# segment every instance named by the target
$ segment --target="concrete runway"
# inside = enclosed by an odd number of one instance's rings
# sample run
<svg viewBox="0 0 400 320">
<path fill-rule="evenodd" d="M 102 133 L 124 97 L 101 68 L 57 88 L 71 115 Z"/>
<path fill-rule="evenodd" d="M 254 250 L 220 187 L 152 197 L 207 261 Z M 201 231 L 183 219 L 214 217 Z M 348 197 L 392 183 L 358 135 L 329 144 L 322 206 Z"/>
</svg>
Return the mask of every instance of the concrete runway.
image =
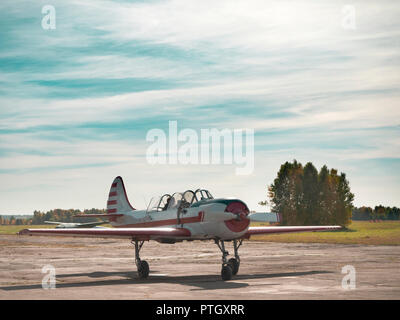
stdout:
<svg viewBox="0 0 400 320">
<path fill-rule="evenodd" d="M 246 241 L 240 249 L 241 263 L 239 274 L 230 281 L 225 282 L 220 279 L 221 255 L 219 250 L 213 242 L 184 242 L 173 245 L 154 242 L 145 242 L 141 254 L 142 260 L 147 260 L 150 265 L 150 277 L 145 280 L 138 280 L 134 258 L 134 248 L 128 240 L 38 237 L 0 235 L 0 299 L 213 299 L 267 299 L 400 299 L 400 246 L 333 245 L 329 244 L 292 244 L 252 241 Z M 345 264 L 354 266 L 356 273 L 355 290 L 342 289 L 342 268 Z M 56 289 L 42 289 L 42 267 L 49 264 L 55 267 L 56 277 Z M 232 253 L 232 246 L 228 242 L 227 249 Z"/>
</svg>

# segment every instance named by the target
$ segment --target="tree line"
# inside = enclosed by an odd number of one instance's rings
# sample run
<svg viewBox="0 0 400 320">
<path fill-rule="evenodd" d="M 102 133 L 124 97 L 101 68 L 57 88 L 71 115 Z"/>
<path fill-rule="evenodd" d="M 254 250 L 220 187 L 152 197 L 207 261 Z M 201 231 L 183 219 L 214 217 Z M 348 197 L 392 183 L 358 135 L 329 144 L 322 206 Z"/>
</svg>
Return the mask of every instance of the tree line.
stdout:
<svg viewBox="0 0 400 320">
<path fill-rule="evenodd" d="M 282 217 L 281 225 L 328 225 L 332 224 L 346 226 L 353 220 L 400 220 L 400 209 L 396 207 L 385 207 L 380 205 L 373 208 L 364 206 L 355 209 L 352 204 L 354 196 L 350 189 L 345 173 L 340 173 L 335 169 L 329 169 L 325 165 L 318 171 L 310 161 L 304 166 L 294 159 L 293 163 L 289 162 L 282 164 L 275 180 L 268 188 L 268 194 L 272 212 L 281 213 Z M 85 210 L 73 209 L 55 209 L 44 212 L 35 210 L 33 216 L 28 218 L 20 218 L 12 216 L 8 218 L 0 216 L 0 225 L 37 225 L 44 224 L 44 221 L 77 222 L 90 222 L 101 221 L 101 218 L 77 218 L 73 216 L 80 214 L 104 214 L 107 210 L 94 208 Z M 267 202 L 259 202 L 265 205 Z"/>
<path fill-rule="evenodd" d="M 386 207 L 379 205 L 374 208 L 363 206 L 358 208 L 354 208 L 352 212 L 352 219 L 355 220 L 400 220 L 400 208 L 394 207 Z"/>
<path fill-rule="evenodd" d="M 82 211 L 78 209 L 55 209 L 44 212 L 39 211 L 35 210 L 32 218 L 20 218 L 13 216 L 7 218 L 0 216 L 0 225 L 39 225 L 44 224 L 44 221 L 72 222 L 90 222 L 101 221 L 101 218 L 78 218 L 73 216 L 80 214 L 105 214 L 107 210 L 103 209 L 97 209 L 93 208 L 91 209 L 86 209 Z"/>
<path fill-rule="evenodd" d="M 345 173 L 340 173 L 335 169 L 329 169 L 325 165 L 318 171 L 310 161 L 304 166 L 295 160 L 292 162 L 286 162 L 282 164 L 275 180 L 268 188 L 268 196 L 270 200 L 271 208 L 272 212 L 282 213 L 282 225 L 336 225 L 347 226 L 351 222 L 354 194 L 351 193 L 349 183 L 346 177 Z"/>
</svg>

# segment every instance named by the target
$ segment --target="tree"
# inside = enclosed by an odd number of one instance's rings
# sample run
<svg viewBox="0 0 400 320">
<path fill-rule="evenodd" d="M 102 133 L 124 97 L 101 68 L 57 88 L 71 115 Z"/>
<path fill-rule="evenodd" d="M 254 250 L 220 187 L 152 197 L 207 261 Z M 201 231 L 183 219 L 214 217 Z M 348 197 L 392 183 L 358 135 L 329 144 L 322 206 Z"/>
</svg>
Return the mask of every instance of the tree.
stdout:
<svg viewBox="0 0 400 320">
<path fill-rule="evenodd" d="M 379 206 L 375 206 L 374 211 L 374 218 L 377 219 L 385 219 L 387 214 L 387 210 L 384 206 L 380 205 Z"/>
<path fill-rule="evenodd" d="M 318 171 L 310 161 L 304 166 L 303 181 L 302 180 L 303 188 L 303 209 L 301 213 L 302 215 L 302 224 L 309 225 L 316 224 L 320 219 L 319 215 L 318 204 L 319 191 L 318 186 Z"/>
<path fill-rule="evenodd" d="M 354 199 L 354 195 L 355 194 L 351 193 L 349 183 L 344 172 L 339 177 L 335 177 L 337 181 L 337 189 L 336 191 L 337 199 L 335 199 L 335 211 L 334 213 L 335 219 L 334 223 L 343 226 L 345 226 L 351 223 L 352 210 L 353 206 L 352 203 Z"/>
<path fill-rule="evenodd" d="M 331 224 L 332 210 L 331 206 L 333 202 L 333 192 L 332 183 L 329 171 L 325 164 L 321 169 L 319 173 L 318 180 L 319 191 L 318 204 L 318 208 L 319 218 L 318 223 L 326 225 Z"/>
<path fill-rule="evenodd" d="M 291 163 L 287 162 L 281 166 L 277 177 L 268 189 L 272 205 L 272 212 L 282 213 L 282 224 L 285 225 L 297 223 L 297 212 L 300 208 L 299 206 L 301 202 L 302 192 L 301 178 L 303 169 L 301 164 L 295 160 Z"/>
<path fill-rule="evenodd" d="M 277 177 L 268 189 L 268 195 L 270 199 L 272 212 L 282 213 L 282 224 L 285 225 L 323 224 L 321 225 L 334 224 L 345 226 L 351 222 L 352 206 L 354 196 L 350 191 L 349 183 L 344 172 L 339 175 L 336 169 L 329 170 L 325 164 L 318 173 L 312 162 L 308 162 L 304 168 L 301 163 L 294 160 L 293 163 L 285 162 L 280 168 Z"/>
<path fill-rule="evenodd" d="M 368 220 L 372 219 L 372 208 L 363 206 L 363 207 L 358 208 L 354 208 L 353 211 L 352 219 L 355 220 Z"/>
</svg>

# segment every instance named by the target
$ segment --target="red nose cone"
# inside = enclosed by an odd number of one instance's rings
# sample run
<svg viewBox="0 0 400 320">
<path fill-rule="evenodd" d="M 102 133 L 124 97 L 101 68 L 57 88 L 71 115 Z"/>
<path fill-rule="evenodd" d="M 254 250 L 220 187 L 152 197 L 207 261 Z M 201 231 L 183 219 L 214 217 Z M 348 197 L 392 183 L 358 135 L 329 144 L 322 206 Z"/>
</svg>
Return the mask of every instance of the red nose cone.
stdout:
<svg viewBox="0 0 400 320">
<path fill-rule="evenodd" d="M 240 218 L 240 220 L 233 219 L 231 220 L 225 221 L 226 226 L 233 232 L 237 232 L 238 233 L 244 231 L 249 226 L 250 220 L 246 217 L 249 213 L 249 211 L 246 205 L 242 202 L 238 201 L 234 201 L 229 204 L 225 210 L 226 212 L 230 212 L 235 214 L 239 214 Z"/>
</svg>

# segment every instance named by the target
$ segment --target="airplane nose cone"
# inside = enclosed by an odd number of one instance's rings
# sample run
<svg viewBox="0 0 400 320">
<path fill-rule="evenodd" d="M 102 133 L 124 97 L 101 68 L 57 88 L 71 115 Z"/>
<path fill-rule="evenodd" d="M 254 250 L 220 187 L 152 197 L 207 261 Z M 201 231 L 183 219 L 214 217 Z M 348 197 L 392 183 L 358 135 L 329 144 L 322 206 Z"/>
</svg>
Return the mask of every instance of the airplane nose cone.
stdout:
<svg viewBox="0 0 400 320">
<path fill-rule="evenodd" d="M 246 230 L 249 225 L 250 221 L 247 217 L 249 213 L 249 211 L 247 207 L 243 202 L 239 201 L 234 201 L 230 203 L 229 203 L 225 210 L 227 212 L 229 212 L 238 215 L 239 219 L 234 219 L 226 221 L 225 222 L 226 226 L 232 231 L 238 233 L 243 231 Z"/>
</svg>

